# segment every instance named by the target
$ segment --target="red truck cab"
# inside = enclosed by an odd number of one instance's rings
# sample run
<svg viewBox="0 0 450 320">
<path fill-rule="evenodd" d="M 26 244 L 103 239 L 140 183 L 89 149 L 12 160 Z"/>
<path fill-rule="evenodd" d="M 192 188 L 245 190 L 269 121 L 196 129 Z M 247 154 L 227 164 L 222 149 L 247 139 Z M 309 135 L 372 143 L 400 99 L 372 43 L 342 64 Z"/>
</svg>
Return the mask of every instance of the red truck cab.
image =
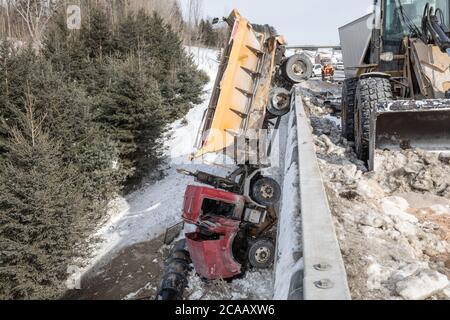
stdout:
<svg viewBox="0 0 450 320">
<path fill-rule="evenodd" d="M 186 243 L 191 256 L 191 259 L 198 274 L 203 277 L 210 280 L 232 278 L 242 273 L 240 264 L 233 255 L 233 243 L 239 231 L 245 206 L 245 197 L 217 189 L 198 186 L 188 186 L 185 193 L 183 215 L 185 223 L 192 224 L 197 227 L 195 232 L 186 234 Z"/>
</svg>

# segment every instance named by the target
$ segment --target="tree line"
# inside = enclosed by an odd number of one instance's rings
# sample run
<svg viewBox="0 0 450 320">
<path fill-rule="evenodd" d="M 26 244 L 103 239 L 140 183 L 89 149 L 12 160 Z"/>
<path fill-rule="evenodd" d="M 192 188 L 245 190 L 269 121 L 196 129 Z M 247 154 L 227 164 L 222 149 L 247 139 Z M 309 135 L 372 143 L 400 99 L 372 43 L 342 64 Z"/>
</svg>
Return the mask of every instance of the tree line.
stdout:
<svg viewBox="0 0 450 320">
<path fill-rule="evenodd" d="M 180 31 L 156 11 L 128 7 L 125 15 L 111 15 L 110 5 L 99 1 L 80 2 L 83 10 L 82 29 L 72 31 L 67 29 L 65 7 L 56 7 L 41 33 L 38 48 L 33 45 L 35 38 L 18 47 L 4 32 L 0 47 L 0 299 L 17 299 L 56 298 L 65 290 L 64 281 L 67 277 L 67 267 L 73 259 L 87 254 L 87 239 L 107 210 L 107 204 L 117 193 L 131 190 L 144 179 L 161 177 L 163 173 L 161 166 L 164 160 L 162 138 L 169 124 L 185 115 L 194 104 L 200 103 L 207 76 L 199 70 L 184 49 Z M 113 1 L 117 5 L 127 2 Z M 22 28 L 16 26 L 14 33 Z"/>
<path fill-rule="evenodd" d="M 227 39 L 227 31 L 223 28 L 213 28 L 211 21 L 202 18 L 202 0 L 189 0 L 187 4 L 185 18 L 183 18 L 183 9 L 177 0 L 0 0 L 0 38 L 7 38 L 22 41 L 33 41 L 39 47 L 45 35 L 44 33 L 54 13 L 70 4 L 76 4 L 81 6 L 83 16 L 89 19 L 91 8 L 102 7 L 109 20 L 114 24 L 124 17 L 142 10 L 148 14 L 155 12 L 182 38 L 185 45 L 198 45 L 216 48 L 221 48 Z"/>
</svg>

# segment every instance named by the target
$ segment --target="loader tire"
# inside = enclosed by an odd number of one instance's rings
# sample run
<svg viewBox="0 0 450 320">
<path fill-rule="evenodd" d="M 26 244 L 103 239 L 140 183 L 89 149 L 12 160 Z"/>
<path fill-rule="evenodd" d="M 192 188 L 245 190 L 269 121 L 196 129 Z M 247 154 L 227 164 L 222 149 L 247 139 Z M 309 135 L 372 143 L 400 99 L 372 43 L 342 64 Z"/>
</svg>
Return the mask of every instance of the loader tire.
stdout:
<svg viewBox="0 0 450 320">
<path fill-rule="evenodd" d="M 283 88 L 274 88 L 271 92 L 269 98 L 269 104 L 267 110 L 272 116 L 279 117 L 286 115 L 290 110 L 290 101 L 291 95 L 289 91 Z"/>
<path fill-rule="evenodd" d="M 272 264 L 274 260 L 275 252 L 275 245 L 271 240 L 267 239 L 259 239 L 249 244 L 250 246 L 248 253 L 248 259 L 251 266 L 258 269 L 265 269 L 269 268 Z"/>
<path fill-rule="evenodd" d="M 342 136 L 349 141 L 354 141 L 354 109 L 356 88 L 358 83 L 358 78 L 352 78 L 344 80 L 342 91 L 341 114 L 341 124 Z"/>
<path fill-rule="evenodd" d="M 257 203 L 263 206 L 270 207 L 275 206 L 279 201 L 281 197 L 281 189 L 279 184 L 273 179 L 265 177 L 261 177 L 252 184 L 251 191 L 251 198 Z"/>
<path fill-rule="evenodd" d="M 288 80 L 292 83 L 300 83 L 301 81 L 311 79 L 313 71 L 313 67 L 312 63 L 308 57 L 304 55 L 300 54 L 295 54 L 286 60 L 282 68 L 284 76 Z"/>
<path fill-rule="evenodd" d="M 358 158 L 366 162 L 369 160 L 370 150 L 370 130 L 371 112 L 376 108 L 378 103 L 392 100 L 393 98 L 392 90 L 390 80 L 386 78 L 375 77 L 360 79 L 356 88 L 355 109 L 354 119 L 355 131 L 355 148 Z"/>
</svg>

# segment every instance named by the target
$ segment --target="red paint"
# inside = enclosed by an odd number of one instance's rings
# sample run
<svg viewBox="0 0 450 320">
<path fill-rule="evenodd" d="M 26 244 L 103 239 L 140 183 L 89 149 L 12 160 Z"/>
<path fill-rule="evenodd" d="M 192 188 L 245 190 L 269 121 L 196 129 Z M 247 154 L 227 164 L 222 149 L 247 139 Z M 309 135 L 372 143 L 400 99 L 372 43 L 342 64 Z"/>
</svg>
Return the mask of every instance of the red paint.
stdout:
<svg viewBox="0 0 450 320">
<path fill-rule="evenodd" d="M 209 199 L 221 201 L 243 207 L 245 203 L 245 197 L 224 191 L 207 187 L 192 186 L 188 186 L 186 190 L 185 195 L 183 208 L 183 219 L 188 223 L 192 224 L 196 224 L 200 222 L 200 213 L 204 198 L 205 199 Z"/>
<path fill-rule="evenodd" d="M 185 193 L 183 217 L 186 223 L 197 225 L 196 232 L 186 234 L 186 240 L 188 249 L 193 263 L 197 273 L 207 279 L 226 279 L 235 277 L 241 273 L 241 266 L 234 258 L 232 252 L 233 241 L 240 229 L 241 217 L 245 202 L 245 197 L 224 191 L 206 187 L 192 186 L 188 186 Z M 235 218 L 230 218 L 217 215 L 202 216 L 201 210 L 204 199 L 208 199 L 220 201 L 236 205 Z M 210 233 L 214 234 L 213 238 L 203 236 L 200 231 L 200 225 Z"/>
</svg>

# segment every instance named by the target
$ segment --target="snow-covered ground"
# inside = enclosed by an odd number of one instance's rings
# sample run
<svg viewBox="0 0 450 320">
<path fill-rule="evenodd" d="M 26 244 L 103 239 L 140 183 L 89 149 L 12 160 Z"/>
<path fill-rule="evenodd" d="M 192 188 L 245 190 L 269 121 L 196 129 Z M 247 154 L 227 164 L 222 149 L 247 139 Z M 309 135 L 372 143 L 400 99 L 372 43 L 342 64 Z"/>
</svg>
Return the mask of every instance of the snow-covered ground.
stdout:
<svg viewBox="0 0 450 320">
<path fill-rule="evenodd" d="M 282 185 L 282 197 L 279 218 L 277 244 L 277 252 L 275 273 L 274 294 L 274 299 L 279 300 L 286 300 L 290 297 L 291 291 L 291 282 L 295 274 L 299 271 L 303 269 L 303 261 L 300 257 L 302 256 L 301 224 L 299 200 L 298 157 L 296 154 L 298 144 L 297 139 L 297 130 L 295 130 L 295 112 L 291 112 L 288 123 L 284 129 L 281 135 L 285 137 L 286 144 L 284 153 L 282 157 L 284 161 Z"/>
</svg>

